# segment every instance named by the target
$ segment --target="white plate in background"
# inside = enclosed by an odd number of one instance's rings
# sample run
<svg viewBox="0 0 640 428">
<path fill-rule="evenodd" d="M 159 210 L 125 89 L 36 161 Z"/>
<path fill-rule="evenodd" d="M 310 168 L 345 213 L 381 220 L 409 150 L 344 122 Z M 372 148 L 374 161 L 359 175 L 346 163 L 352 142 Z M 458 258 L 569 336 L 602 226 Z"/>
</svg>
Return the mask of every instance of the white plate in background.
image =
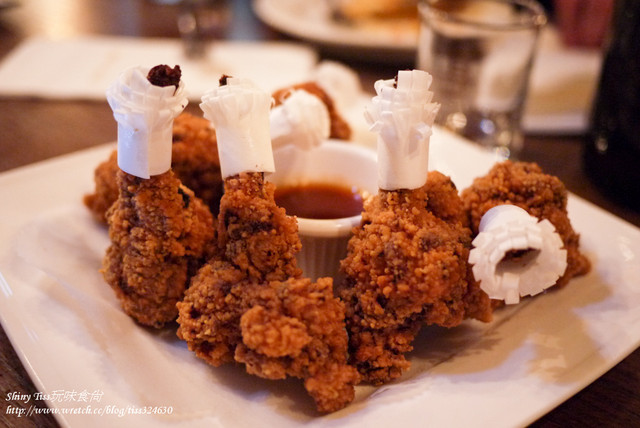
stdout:
<svg viewBox="0 0 640 428">
<path fill-rule="evenodd" d="M 413 62 L 415 57 L 417 25 L 403 27 L 391 24 L 387 26 L 354 26 L 331 19 L 331 12 L 327 0 L 253 0 L 253 8 L 257 16 L 268 25 L 291 36 L 329 48 L 334 52 L 348 55 L 352 58 L 361 58 L 374 59 L 384 62 Z"/>
</svg>

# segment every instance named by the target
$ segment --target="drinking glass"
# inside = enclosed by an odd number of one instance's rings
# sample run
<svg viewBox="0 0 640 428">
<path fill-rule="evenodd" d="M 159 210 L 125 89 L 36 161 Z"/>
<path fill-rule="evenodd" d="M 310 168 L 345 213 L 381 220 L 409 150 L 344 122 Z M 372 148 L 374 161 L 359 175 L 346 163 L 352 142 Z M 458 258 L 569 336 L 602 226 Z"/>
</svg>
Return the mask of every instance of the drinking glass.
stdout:
<svg viewBox="0 0 640 428">
<path fill-rule="evenodd" d="M 540 30 L 547 22 L 543 7 L 533 0 L 423 0 L 419 5 L 421 24 L 417 57 L 417 67 L 432 74 L 434 98 L 442 107 L 435 122 L 496 152 L 502 158 L 515 157 L 522 146 L 523 138 L 521 122 L 528 84 Z"/>
</svg>

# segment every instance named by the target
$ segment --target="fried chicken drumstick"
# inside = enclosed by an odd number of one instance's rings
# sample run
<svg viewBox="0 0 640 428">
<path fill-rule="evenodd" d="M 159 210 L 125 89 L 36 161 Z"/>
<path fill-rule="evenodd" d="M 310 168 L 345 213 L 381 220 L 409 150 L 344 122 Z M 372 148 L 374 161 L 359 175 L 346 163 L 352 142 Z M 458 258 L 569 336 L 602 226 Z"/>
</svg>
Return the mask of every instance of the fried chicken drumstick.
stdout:
<svg viewBox="0 0 640 428">
<path fill-rule="evenodd" d="M 488 297 L 475 285 L 468 282 L 469 268 L 467 261 L 472 232 L 463 224 L 464 214 L 461 201 L 452 182 L 441 174 L 433 172 L 427 176 L 428 138 L 438 105 L 430 104 L 431 94 L 428 90 L 431 77 L 427 74 L 416 70 L 398 73 L 396 81 L 380 81 L 376 85 L 379 103 L 374 102 L 369 120 L 379 132 L 380 192 L 365 204 L 361 227 L 356 230 L 348 245 L 348 255 L 340 264 L 346 279 L 340 291 L 347 308 L 347 325 L 350 341 L 351 360 L 365 380 L 375 384 L 382 384 L 400 376 L 411 365 L 404 355 L 412 349 L 412 343 L 421 326 L 431 324 L 449 327 L 459 325 L 465 317 L 472 316 L 486 321 L 491 317 Z"/>
<path fill-rule="evenodd" d="M 460 193 L 465 209 L 468 214 L 469 223 L 474 235 L 478 234 L 481 220 L 484 214 L 492 208 L 499 205 L 510 204 L 520 207 L 539 220 L 548 220 L 554 226 L 562 241 L 567 252 L 567 266 L 565 272 L 557 281 L 555 285 L 561 287 L 567 284 L 571 278 L 588 273 L 590 269 L 590 262 L 579 250 L 579 236 L 574 230 L 569 219 L 567 211 L 567 191 L 564 185 L 558 178 L 544 173 L 540 167 L 533 163 L 505 161 L 495 165 L 485 176 L 476 178 L 471 185 Z"/>
<path fill-rule="evenodd" d="M 331 278 L 321 278 L 315 283 L 303 277 L 294 257 L 301 247 L 297 232 L 297 221 L 274 203 L 274 184 L 264 181 L 263 173 L 274 169 L 269 139 L 257 129 L 251 139 L 254 143 L 253 148 L 261 144 L 269 148 L 262 158 L 254 158 L 254 153 L 240 153 L 238 157 L 221 155 L 225 192 L 221 200 L 218 221 L 218 255 L 210 260 L 194 278 L 183 302 L 179 303 L 178 334 L 199 357 L 214 366 L 233 361 L 244 364 L 248 373 L 270 379 L 282 379 L 288 376 L 301 378 L 320 412 L 330 412 L 340 409 L 354 399 L 354 386 L 359 379 L 356 370 L 347 365 L 347 338 L 344 323 L 344 306 L 333 294 L 333 284 Z M 268 112 L 269 97 L 258 92 L 247 81 L 230 78 L 208 100 L 203 97 L 203 109 L 225 136 L 218 139 L 223 153 L 230 143 L 239 148 L 234 132 L 244 129 L 242 117 L 226 122 L 236 112 L 221 100 L 233 98 L 240 106 L 255 110 L 249 119 L 252 127 L 260 127 Z M 234 164 L 238 159 L 249 164 Z"/>
<path fill-rule="evenodd" d="M 451 183 L 452 192 L 428 198 L 427 189 L 437 181 L 450 183 L 449 178 L 432 171 L 424 187 L 412 190 L 382 191 L 366 204 L 361 227 L 348 243 L 348 254 L 341 264 L 346 279 L 341 295 L 347 306 L 347 325 L 350 337 L 351 359 L 365 379 L 374 384 L 382 384 L 398 377 L 411 366 L 404 355 L 413 349 L 412 343 L 421 326 L 433 324 L 448 327 L 455 327 L 468 317 L 488 321 L 492 318 L 489 299 L 469 277 L 468 255 L 471 242 L 471 231 L 460 222 L 446 217 L 430 204 L 441 208 L 446 206 L 450 213 L 459 218 L 464 212 L 455 208 L 461 203 Z"/>
<path fill-rule="evenodd" d="M 208 209 L 188 188 L 184 187 L 171 171 L 148 179 L 142 179 L 121 171 L 118 175 L 119 197 L 108 213 L 109 235 L 111 243 L 103 260 L 103 276 L 116 294 L 125 312 L 141 324 L 158 328 L 176 319 L 177 315 L 176 303 L 181 300 L 191 277 L 204 262 L 214 236 L 214 226 L 213 219 Z"/>
<path fill-rule="evenodd" d="M 154 167 L 127 164 L 126 160 L 119 160 L 131 173 L 123 171 L 117 173 L 118 197 L 107 213 L 111 243 L 103 260 L 103 274 L 106 281 L 115 292 L 125 312 L 141 324 L 159 328 L 177 317 L 176 303 L 182 298 L 188 282 L 209 255 L 215 233 L 213 218 L 209 210 L 195 194 L 183 185 L 170 169 L 162 172 L 165 168 L 149 173 Z M 118 85 L 109 95 L 114 112 L 123 121 L 127 121 L 126 103 L 119 98 Z M 143 135 L 140 141 L 134 140 L 129 142 L 135 151 L 146 145 L 154 146 L 158 141 L 146 141 Z M 167 91 L 154 91 L 169 99 L 168 104 L 184 102 L 179 95 L 167 95 Z M 179 87 L 179 67 L 177 75 L 168 85 Z M 147 88 L 142 84 L 131 86 L 142 86 L 142 90 L 153 90 L 147 81 Z M 149 127 L 163 126 L 172 127 L 170 123 L 153 124 Z M 133 81 L 140 70 L 136 69 L 131 72 Z M 149 76 L 153 77 L 158 71 L 157 67 L 150 71 Z M 124 84 L 128 85 L 128 76 L 123 76 Z M 122 148 L 122 156 L 128 156 Z M 150 110 L 158 107 L 150 105 Z M 172 156 L 169 147 L 168 156 Z M 148 106 L 137 106 L 142 109 Z"/>
</svg>

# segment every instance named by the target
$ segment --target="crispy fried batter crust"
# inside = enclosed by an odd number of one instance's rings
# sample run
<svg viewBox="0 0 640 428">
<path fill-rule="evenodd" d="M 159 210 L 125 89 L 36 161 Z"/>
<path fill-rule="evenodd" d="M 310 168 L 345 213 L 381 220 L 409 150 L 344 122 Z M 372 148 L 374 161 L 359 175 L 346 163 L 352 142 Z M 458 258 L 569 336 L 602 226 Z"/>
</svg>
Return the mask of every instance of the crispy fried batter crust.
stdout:
<svg viewBox="0 0 640 428">
<path fill-rule="evenodd" d="M 117 152 L 113 150 L 108 159 L 100 163 L 96 168 L 94 172 L 94 177 L 95 189 L 94 193 L 86 194 L 83 198 L 83 203 L 89 210 L 96 221 L 107 224 L 107 212 L 116 200 L 118 196 L 118 187 L 116 178 L 119 171 L 117 160 Z"/>
<path fill-rule="evenodd" d="M 477 234 L 482 216 L 492 207 L 503 204 L 513 204 L 522 208 L 539 219 L 548 219 L 555 227 L 562 240 L 567 251 L 567 268 L 563 276 L 558 279 L 556 286 L 561 287 L 567 284 L 570 279 L 576 276 L 586 274 L 590 269 L 590 261 L 579 251 L 579 236 L 573 229 L 567 213 L 567 191 L 563 183 L 556 177 L 545 174 L 537 164 L 533 163 L 505 161 L 497 164 L 485 176 L 476 178 L 470 187 L 461 191 L 461 197 L 468 215 L 470 226 L 474 234 Z"/>
<path fill-rule="evenodd" d="M 275 184 L 264 181 L 263 173 L 240 173 L 242 174 L 225 179 L 225 193 L 221 201 L 218 224 L 219 246 L 225 258 L 249 277 L 258 280 L 284 280 L 290 277 L 298 277 L 303 273 L 296 263 L 295 254 L 300 251 L 301 245 L 297 232 L 298 228 L 295 218 L 287 216 L 285 210 L 276 205 L 274 200 Z"/>
<path fill-rule="evenodd" d="M 120 192 L 117 200 L 108 211 L 109 233 L 111 244 L 103 260 L 103 276 L 116 294 L 125 312 L 142 324 L 159 328 L 177 317 L 176 303 L 181 300 L 190 278 L 212 252 L 215 233 L 213 218 L 209 210 L 190 190 L 183 186 L 171 171 L 145 180 L 120 171 L 117 176 Z"/>
<path fill-rule="evenodd" d="M 302 277 L 294 256 L 301 246 L 297 233 L 297 222 L 275 204 L 273 197 L 275 186 L 265 182 L 261 173 L 243 173 L 226 179 L 218 220 L 218 242 L 219 254 L 203 267 L 193 279 L 183 302 L 178 303 L 178 334 L 198 356 L 214 366 L 233 361 L 244 363 L 248 373 L 270 379 L 280 379 L 290 376 L 304 379 L 306 388 L 321 413 L 339 410 L 354 399 L 354 385 L 360 380 L 357 371 L 347 364 L 347 339 L 344 320 L 344 306 L 333 294 L 333 287 L 331 278 L 320 279 L 315 283 Z"/>
<path fill-rule="evenodd" d="M 380 384 L 399 377 L 410 365 L 403 355 L 412 349 L 411 344 L 421 325 L 432 324 L 450 327 L 460 324 L 465 317 L 470 315 L 487 321 L 491 317 L 488 297 L 477 287 L 468 285 L 469 268 L 467 262 L 472 232 L 462 224 L 462 205 L 454 186 L 448 178 L 438 173 L 431 173 L 425 187 L 414 190 L 382 191 L 366 203 L 361 227 L 356 230 L 348 245 L 348 255 L 340 265 L 347 278 L 340 292 L 347 306 L 347 326 L 350 336 L 351 359 L 365 379 L 375 384 Z"/>
<path fill-rule="evenodd" d="M 172 160 L 172 168 L 174 172 L 184 185 L 193 191 L 210 209 L 215 217 L 218 213 L 220 201 L 223 193 L 223 181 L 220 168 L 220 162 L 217 147 L 217 140 L 215 131 L 207 119 L 189 114 L 183 113 L 174 120 L 173 131 Z"/>
<path fill-rule="evenodd" d="M 355 392 L 354 386 L 360 380 L 356 370 L 347 364 L 347 338 L 344 328 L 344 305 L 334 297 L 331 278 L 323 278 L 314 283 L 306 278 L 290 278 L 285 281 L 255 282 L 247 279 L 239 270 L 224 261 L 206 265 L 198 274 L 184 301 L 178 304 L 180 310 L 178 334 L 198 356 L 214 366 L 233 361 L 244 363 L 248 373 L 270 379 L 282 379 L 289 376 L 305 379 L 305 388 L 314 399 L 319 412 L 330 412 L 340 409 L 353 400 Z"/>
</svg>

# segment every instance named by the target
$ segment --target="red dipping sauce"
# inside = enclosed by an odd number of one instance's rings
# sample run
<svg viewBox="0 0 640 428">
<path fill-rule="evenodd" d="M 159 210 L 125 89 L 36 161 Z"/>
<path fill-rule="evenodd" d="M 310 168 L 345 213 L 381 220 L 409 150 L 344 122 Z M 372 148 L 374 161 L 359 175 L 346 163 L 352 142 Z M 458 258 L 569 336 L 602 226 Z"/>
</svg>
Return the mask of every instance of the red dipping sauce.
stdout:
<svg viewBox="0 0 640 428">
<path fill-rule="evenodd" d="M 357 189 L 339 185 L 320 183 L 312 183 L 303 185 L 277 187 L 275 193 L 275 201 L 278 206 L 285 208 L 288 215 L 293 215 L 301 218 L 316 219 L 333 219 L 349 217 L 360 215 L 363 209 L 363 196 Z"/>
</svg>

